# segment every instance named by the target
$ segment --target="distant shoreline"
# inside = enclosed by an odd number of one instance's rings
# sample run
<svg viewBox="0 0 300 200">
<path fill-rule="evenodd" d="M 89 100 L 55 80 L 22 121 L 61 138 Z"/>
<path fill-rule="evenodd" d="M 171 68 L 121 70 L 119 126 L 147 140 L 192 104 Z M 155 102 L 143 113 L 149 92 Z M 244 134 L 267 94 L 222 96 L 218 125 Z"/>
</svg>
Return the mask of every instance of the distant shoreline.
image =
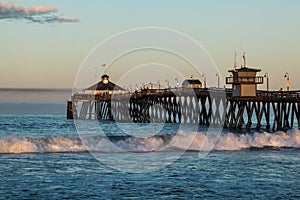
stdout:
<svg viewBox="0 0 300 200">
<path fill-rule="evenodd" d="M 72 88 L 0 88 L 0 91 L 36 91 L 34 92 L 39 91 L 46 91 L 44 92 L 53 91 L 61 91 L 72 92 Z"/>
<path fill-rule="evenodd" d="M 58 103 L 0 103 L 0 114 L 10 115 L 21 114 L 65 114 L 66 112 L 66 104 Z"/>
<path fill-rule="evenodd" d="M 8 104 L 9 107 L 10 105 L 10 109 L 15 110 L 11 104 L 24 104 L 28 105 L 22 107 L 32 107 L 32 105 L 30 104 L 45 104 L 43 105 L 51 104 L 53 110 L 54 108 L 56 114 L 58 111 L 54 105 L 61 104 L 65 104 L 70 97 L 72 93 L 72 89 L 67 89 L 35 88 L 0 88 L 0 104 Z M 43 112 L 45 112 L 45 108 L 40 106 L 39 107 L 35 106 L 36 107 L 33 107 L 33 111 L 30 110 L 30 114 L 32 112 L 37 112 L 35 111 L 34 110 L 43 110 Z M 10 113 L 10 111 L 2 105 L 1 109 L 0 107 L 0 113 L 3 113 L 5 111 L 5 113 Z M 25 109 L 27 113 L 28 112 L 29 112 L 27 108 L 17 108 L 23 110 Z M 47 113 L 52 111 L 47 110 Z M 18 112 L 19 114 L 19 111 L 15 111 Z"/>
</svg>

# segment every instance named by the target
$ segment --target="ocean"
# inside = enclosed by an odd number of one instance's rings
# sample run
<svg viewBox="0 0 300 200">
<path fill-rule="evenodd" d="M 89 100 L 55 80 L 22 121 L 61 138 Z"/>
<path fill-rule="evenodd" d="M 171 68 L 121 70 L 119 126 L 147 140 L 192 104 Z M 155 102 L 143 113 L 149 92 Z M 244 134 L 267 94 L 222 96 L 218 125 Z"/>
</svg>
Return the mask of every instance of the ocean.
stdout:
<svg viewBox="0 0 300 200">
<path fill-rule="evenodd" d="M 0 114 L 0 199 L 238 199 L 300 199 L 300 131 L 296 129 L 284 132 L 280 131 L 274 133 L 250 131 L 236 132 L 225 130 L 219 133 L 202 128 L 195 130 L 173 124 L 117 124 L 109 122 L 87 122 L 67 120 L 65 114 Z"/>
</svg>

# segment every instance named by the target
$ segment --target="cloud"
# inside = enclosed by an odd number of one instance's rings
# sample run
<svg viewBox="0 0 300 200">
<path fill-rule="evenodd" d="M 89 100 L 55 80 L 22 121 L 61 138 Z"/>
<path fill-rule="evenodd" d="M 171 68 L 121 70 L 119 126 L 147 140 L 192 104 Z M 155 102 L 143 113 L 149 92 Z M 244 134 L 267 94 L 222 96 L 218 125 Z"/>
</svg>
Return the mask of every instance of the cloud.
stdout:
<svg viewBox="0 0 300 200">
<path fill-rule="evenodd" d="M 53 22 L 77 22 L 80 20 L 77 18 L 63 18 L 55 16 L 52 17 L 47 19 L 46 22 L 50 22 L 48 23 Z"/>
<path fill-rule="evenodd" d="M 77 18 L 67 18 L 59 17 L 55 14 L 59 11 L 56 7 L 50 6 L 35 6 L 27 8 L 26 8 L 22 6 L 18 6 L 14 5 L 15 4 L 11 2 L 5 3 L 7 2 L 1 2 L 0 0 L 0 21 L 1 19 L 14 20 L 24 20 L 28 22 L 42 23 L 69 22 L 77 22 L 80 20 Z"/>
</svg>

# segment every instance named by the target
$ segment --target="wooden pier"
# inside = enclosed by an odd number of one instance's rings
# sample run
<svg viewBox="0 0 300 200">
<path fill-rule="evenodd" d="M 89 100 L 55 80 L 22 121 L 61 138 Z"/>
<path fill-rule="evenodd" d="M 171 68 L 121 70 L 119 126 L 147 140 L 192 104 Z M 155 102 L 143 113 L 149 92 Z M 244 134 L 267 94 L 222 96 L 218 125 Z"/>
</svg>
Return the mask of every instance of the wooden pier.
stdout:
<svg viewBox="0 0 300 200">
<path fill-rule="evenodd" d="M 206 126 L 222 127 L 234 129 L 255 129 L 278 130 L 296 128 L 300 128 L 300 91 L 289 91 L 290 83 L 287 75 L 287 91 L 263 91 L 257 90 L 257 84 L 263 84 L 264 80 L 264 76 L 256 76 L 260 69 L 250 68 L 246 66 L 246 59 L 244 53 L 243 57 L 244 61 L 242 66 L 237 68 L 236 59 L 233 69 L 228 71 L 232 74 L 226 78 L 226 84 L 233 86 L 229 89 L 211 88 L 206 88 L 206 82 L 203 89 L 201 80 L 192 78 L 184 80 L 181 87 L 161 89 L 160 87 L 155 89 L 146 87 L 131 93 L 118 86 L 109 80 L 109 76 L 105 74 L 101 77 L 101 81 L 86 89 L 83 94 L 74 94 L 68 104 L 68 109 L 67 116 L 69 119 L 90 120 L 110 120 L 120 122 L 149 123 L 191 123 Z M 267 76 L 267 89 L 269 84 Z"/>
<path fill-rule="evenodd" d="M 175 88 L 171 89 L 165 89 L 157 90 L 145 89 L 139 92 L 123 94 L 92 95 L 88 94 L 74 94 L 68 104 L 68 118 L 84 120 L 113 120 L 119 122 L 150 123 L 196 123 L 202 126 L 208 126 L 212 125 L 235 129 L 254 129 L 279 130 L 300 127 L 300 91 L 277 92 L 257 91 L 256 97 L 236 97 L 232 95 L 232 90 L 228 89 L 224 90 L 220 89 L 208 89 Z"/>
<path fill-rule="evenodd" d="M 247 98 L 243 97 L 234 97 L 227 95 L 227 106 L 226 116 L 224 124 L 225 127 L 233 128 L 237 128 L 239 129 L 244 128 L 249 129 L 253 127 L 257 129 L 265 128 L 266 129 L 279 130 L 300 127 L 300 115 L 299 111 L 300 105 L 300 91 L 276 92 L 258 91 L 256 97 Z"/>
</svg>

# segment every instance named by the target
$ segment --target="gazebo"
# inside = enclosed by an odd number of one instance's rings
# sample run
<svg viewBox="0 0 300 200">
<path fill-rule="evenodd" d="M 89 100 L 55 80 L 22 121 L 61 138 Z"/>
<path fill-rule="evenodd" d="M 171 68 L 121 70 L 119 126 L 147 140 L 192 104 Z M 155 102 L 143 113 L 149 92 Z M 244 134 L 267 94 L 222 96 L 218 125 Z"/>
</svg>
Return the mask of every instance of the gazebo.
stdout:
<svg viewBox="0 0 300 200">
<path fill-rule="evenodd" d="M 106 74 L 105 74 L 101 76 L 101 81 L 93 85 L 86 89 L 85 90 L 85 94 L 101 95 L 105 96 L 103 95 L 119 94 L 123 94 L 127 93 L 127 91 L 121 87 L 117 85 L 109 80 L 109 76 Z"/>
</svg>

